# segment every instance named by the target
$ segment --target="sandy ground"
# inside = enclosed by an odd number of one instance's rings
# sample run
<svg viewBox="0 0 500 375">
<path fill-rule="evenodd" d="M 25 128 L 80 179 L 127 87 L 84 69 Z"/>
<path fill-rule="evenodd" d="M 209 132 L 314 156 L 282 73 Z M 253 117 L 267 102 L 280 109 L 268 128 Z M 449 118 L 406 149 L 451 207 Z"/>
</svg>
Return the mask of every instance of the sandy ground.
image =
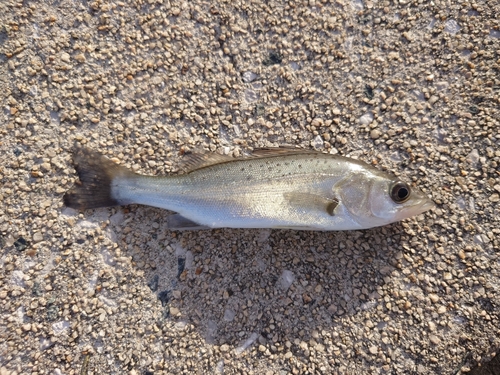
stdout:
<svg viewBox="0 0 500 375">
<path fill-rule="evenodd" d="M 378 374 L 458 374 L 488 360 L 500 347 L 499 171 L 500 155 L 500 6 L 498 1 L 317 1 L 202 1 L 170 2 L 162 0 L 106 1 L 4 1 L 0 3 L 0 312 L 0 374 Z M 100 151 L 143 174 L 175 173 L 185 151 L 205 150 L 238 156 L 256 147 L 290 144 L 358 158 L 393 172 L 421 187 L 438 204 L 435 210 L 400 223 L 366 231 L 329 233 L 276 230 L 221 230 L 174 233 L 166 229 L 165 211 L 137 206 L 81 212 L 63 207 L 61 196 L 76 181 L 70 153 L 75 142 Z"/>
</svg>

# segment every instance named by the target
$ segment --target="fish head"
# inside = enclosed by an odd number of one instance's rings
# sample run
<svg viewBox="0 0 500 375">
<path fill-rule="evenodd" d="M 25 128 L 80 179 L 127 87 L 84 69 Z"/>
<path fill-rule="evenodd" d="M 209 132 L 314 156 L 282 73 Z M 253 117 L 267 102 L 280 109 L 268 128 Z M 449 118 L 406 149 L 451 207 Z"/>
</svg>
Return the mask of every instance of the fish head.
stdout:
<svg viewBox="0 0 500 375">
<path fill-rule="evenodd" d="M 341 200 L 353 219 L 363 228 L 369 228 L 384 225 L 418 215 L 436 206 L 431 199 L 424 195 L 419 189 L 412 187 L 407 183 L 402 181 L 394 176 L 388 175 L 382 172 L 378 173 L 357 174 L 349 179 L 349 188 L 341 189 Z"/>
</svg>

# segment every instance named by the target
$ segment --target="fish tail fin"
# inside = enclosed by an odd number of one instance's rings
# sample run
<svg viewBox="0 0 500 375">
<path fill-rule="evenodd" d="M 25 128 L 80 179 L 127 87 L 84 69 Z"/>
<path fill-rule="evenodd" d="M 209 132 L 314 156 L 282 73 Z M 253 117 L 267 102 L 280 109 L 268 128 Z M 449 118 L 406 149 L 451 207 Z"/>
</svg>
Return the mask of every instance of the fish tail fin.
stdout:
<svg viewBox="0 0 500 375">
<path fill-rule="evenodd" d="M 127 177 L 135 175 L 132 171 L 115 163 L 97 152 L 84 148 L 79 147 L 75 149 L 73 157 L 73 164 L 79 176 L 80 181 L 75 184 L 76 185 L 63 196 L 65 206 L 77 209 L 87 209 L 114 206 L 123 204 L 113 196 L 112 187 L 113 180 L 118 177 Z"/>
</svg>

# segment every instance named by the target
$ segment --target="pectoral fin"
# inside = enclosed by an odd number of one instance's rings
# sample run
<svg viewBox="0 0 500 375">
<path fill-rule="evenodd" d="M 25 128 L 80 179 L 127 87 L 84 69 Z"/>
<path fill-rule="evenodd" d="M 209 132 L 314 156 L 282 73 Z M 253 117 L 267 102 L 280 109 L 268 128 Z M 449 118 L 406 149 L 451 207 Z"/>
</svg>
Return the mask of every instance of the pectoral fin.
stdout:
<svg viewBox="0 0 500 375">
<path fill-rule="evenodd" d="M 284 196 L 289 202 L 293 206 L 305 211 L 308 210 L 317 210 L 322 211 L 327 213 L 331 216 L 335 216 L 335 209 L 338 205 L 340 201 L 335 198 L 328 198 L 320 195 L 308 193 L 296 192 L 289 193 L 285 193 Z"/>
</svg>

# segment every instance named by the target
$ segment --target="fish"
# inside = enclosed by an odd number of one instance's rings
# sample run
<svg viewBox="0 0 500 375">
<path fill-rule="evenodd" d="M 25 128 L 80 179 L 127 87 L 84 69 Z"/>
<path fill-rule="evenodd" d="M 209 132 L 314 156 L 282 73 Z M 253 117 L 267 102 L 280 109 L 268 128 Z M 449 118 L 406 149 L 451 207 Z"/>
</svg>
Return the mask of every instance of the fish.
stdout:
<svg viewBox="0 0 500 375">
<path fill-rule="evenodd" d="M 165 217 L 170 230 L 187 230 L 221 228 L 262 228 L 331 231 L 368 229 L 389 224 L 424 213 L 435 206 L 432 200 L 415 187 L 391 174 L 359 160 L 310 150 L 281 147 L 257 149 L 242 158 L 214 153 L 193 153 L 186 156 L 179 173 L 162 176 L 141 175 L 112 161 L 99 153 L 83 147 L 79 147 L 74 150 L 73 162 L 80 181 L 63 196 L 65 206 L 80 210 L 136 204 L 156 207 L 175 212 Z"/>
</svg>

